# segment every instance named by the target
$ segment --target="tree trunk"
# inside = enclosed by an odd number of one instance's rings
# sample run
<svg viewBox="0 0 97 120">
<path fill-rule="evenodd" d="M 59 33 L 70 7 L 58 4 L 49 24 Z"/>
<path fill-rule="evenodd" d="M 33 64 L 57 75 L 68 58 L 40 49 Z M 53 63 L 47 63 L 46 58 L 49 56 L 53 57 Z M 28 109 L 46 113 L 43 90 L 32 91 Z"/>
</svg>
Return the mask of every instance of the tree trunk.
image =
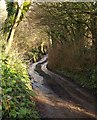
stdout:
<svg viewBox="0 0 97 120">
<path fill-rule="evenodd" d="M 7 43 L 5 51 L 6 55 L 8 53 L 12 45 L 13 40 L 15 32 L 20 20 L 21 14 L 23 8 L 23 4 L 19 7 L 17 4 L 18 8 L 17 6 L 17 12 L 15 18 L 15 19 L 12 29 L 10 31 L 9 35 L 7 39 Z"/>
<path fill-rule="evenodd" d="M 97 17 L 95 15 L 91 15 L 91 30 L 93 38 L 93 43 L 95 51 L 95 64 L 97 67 Z"/>
</svg>

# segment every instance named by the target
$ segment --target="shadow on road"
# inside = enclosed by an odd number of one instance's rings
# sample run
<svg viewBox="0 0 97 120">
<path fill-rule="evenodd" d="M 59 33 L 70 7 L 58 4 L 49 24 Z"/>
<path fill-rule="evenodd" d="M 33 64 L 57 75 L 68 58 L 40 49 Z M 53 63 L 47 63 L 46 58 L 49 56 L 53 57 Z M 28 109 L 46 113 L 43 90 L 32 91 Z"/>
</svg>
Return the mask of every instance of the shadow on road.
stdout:
<svg viewBox="0 0 97 120">
<path fill-rule="evenodd" d="M 97 111 L 96 108 L 95 97 L 88 93 L 82 88 L 81 88 L 72 82 L 48 70 L 47 71 L 46 64 L 47 58 L 46 58 L 42 60 L 41 61 L 34 64 L 33 71 L 34 78 L 32 80 L 34 90 L 37 94 L 37 96 L 35 98 L 37 109 L 42 119 L 52 119 L 56 120 L 63 119 L 63 120 L 67 118 L 77 120 L 83 119 L 92 120 L 97 118 L 96 111 Z"/>
</svg>

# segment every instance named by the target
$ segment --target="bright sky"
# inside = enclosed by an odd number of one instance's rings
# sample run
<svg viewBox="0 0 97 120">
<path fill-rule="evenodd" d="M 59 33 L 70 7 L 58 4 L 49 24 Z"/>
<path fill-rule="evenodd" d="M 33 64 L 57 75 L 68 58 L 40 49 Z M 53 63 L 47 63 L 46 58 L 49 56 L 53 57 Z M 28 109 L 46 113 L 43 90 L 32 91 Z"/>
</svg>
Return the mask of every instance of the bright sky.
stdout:
<svg viewBox="0 0 97 120">
<path fill-rule="evenodd" d="M 1 31 L 2 22 L 3 24 L 7 16 L 6 5 L 4 0 L 0 0 L 0 29 Z"/>
<path fill-rule="evenodd" d="M 0 0 L 0 11 L 2 9 L 6 9 L 5 1 L 4 0 Z"/>
</svg>

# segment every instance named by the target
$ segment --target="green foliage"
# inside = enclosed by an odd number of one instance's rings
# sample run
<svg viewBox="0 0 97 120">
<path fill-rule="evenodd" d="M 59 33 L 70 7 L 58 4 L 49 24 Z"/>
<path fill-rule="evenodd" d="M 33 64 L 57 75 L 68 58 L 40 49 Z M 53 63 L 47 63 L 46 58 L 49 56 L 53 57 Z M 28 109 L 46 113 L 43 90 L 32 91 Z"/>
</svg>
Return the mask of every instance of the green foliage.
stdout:
<svg viewBox="0 0 97 120">
<path fill-rule="evenodd" d="M 14 23 L 15 15 L 17 11 L 17 4 L 14 2 L 7 1 L 7 3 L 6 1 L 8 15 L 3 28 L 4 29 L 4 33 L 9 32 L 12 27 L 13 23 Z"/>
<path fill-rule="evenodd" d="M 97 26 L 97 19 L 96 15 L 97 11 L 97 2 L 95 2 L 95 4 L 90 2 L 84 3 L 85 2 L 77 3 L 79 2 L 72 3 L 64 2 L 62 3 L 49 3 L 39 4 L 39 6 L 42 10 L 41 15 L 39 16 L 44 17 L 41 19 L 41 23 L 47 25 L 49 29 L 48 28 L 48 32 L 52 40 L 52 48 L 49 52 L 49 56 L 48 60 L 49 60 L 48 64 L 49 68 L 56 70 L 56 69 L 61 71 L 61 70 L 65 71 L 66 74 L 64 75 L 71 76 L 69 77 L 73 78 L 79 83 L 84 86 L 95 89 L 96 89 L 97 92 L 97 76 L 95 73 L 96 69 L 94 68 L 96 63 L 97 66 L 97 34 L 97 30 L 95 26 Z"/>
<path fill-rule="evenodd" d="M 97 94 L 97 65 L 96 67 L 90 70 L 88 70 L 87 74 L 82 75 L 82 74 L 75 73 L 74 71 L 67 70 L 63 70 L 60 72 L 58 73 L 63 73 L 64 75 L 69 77 L 75 80 L 76 82 L 77 83 L 81 85 L 82 87 L 86 87 L 90 89 L 94 90 L 94 94 Z"/>
<path fill-rule="evenodd" d="M 31 88 L 30 81 L 27 71 L 26 65 L 23 63 L 22 59 L 18 56 L 16 52 L 13 52 L 7 56 L 3 54 L 2 55 L 2 59 L 0 59 L 1 66 L 2 70 L 2 86 L 1 84 L 2 90 L 2 115 L 4 119 L 11 118 L 9 119 L 16 118 L 14 119 L 19 118 L 17 119 L 23 118 L 27 120 L 30 119 L 34 119 L 38 118 L 38 114 L 35 110 L 35 104 L 32 100 L 31 102 L 31 97 L 33 97 L 35 95 Z"/>
<path fill-rule="evenodd" d="M 41 58 L 43 57 L 43 54 L 44 56 L 47 52 L 47 49 L 44 51 L 41 50 L 41 46 L 37 47 L 36 47 L 32 49 L 32 50 L 28 52 L 26 56 L 25 55 L 26 59 L 27 59 L 31 61 L 36 62 Z M 43 48 L 43 50 L 44 50 L 44 49 Z"/>
<path fill-rule="evenodd" d="M 9 17 L 15 14 L 16 13 L 16 9 L 15 4 L 17 3 L 13 2 L 7 1 L 9 2 L 6 2 L 8 14 Z"/>
<path fill-rule="evenodd" d="M 8 16 L 5 22 L 4 29 L 4 33 L 9 32 L 11 29 L 14 23 L 15 18 L 19 8 L 18 7 L 18 3 L 16 2 L 10 2 L 10 0 L 6 2 L 7 6 L 7 8 Z M 31 3 L 30 2 L 26 2 L 26 0 L 23 4 L 22 15 L 21 13 L 20 22 L 24 16 L 29 9 L 29 7 Z"/>
<path fill-rule="evenodd" d="M 26 0 L 23 4 L 22 17 L 24 16 L 27 11 L 28 11 L 31 4 L 30 2 L 26 2 Z"/>
<path fill-rule="evenodd" d="M 65 2 L 61 3 L 49 3 L 39 4 L 39 6 L 42 10 L 41 15 L 39 16 L 43 17 L 41 21 L 44 24 L 48 25 L 49 28 L 48 31 L 51 36 L 52 40 L 54 41 L 53 43 L 57 42 L 55 41 L 60 41 L 65 44 L 66 42 L 77 41 L 86 37 L 86 39 L 88 39 L 89 31 L 93 33 L 92 31 L 94 20 L 92 19 L 94 15 L 94 18 L 96 19 L 96 24 L 97 22 L 96 13 L 97 9 L 97 5 L 96 7 L 97 1 L 94 6 L 93 3 L 87 2 L 88 3 L 81 2 L 83 3 L 72 3 Z M 92 17 L 91 18 L 92 13 L 93 15 Z M 94 33 L 96 33 L 97 29 L 96 31 Z"/>
</svg>

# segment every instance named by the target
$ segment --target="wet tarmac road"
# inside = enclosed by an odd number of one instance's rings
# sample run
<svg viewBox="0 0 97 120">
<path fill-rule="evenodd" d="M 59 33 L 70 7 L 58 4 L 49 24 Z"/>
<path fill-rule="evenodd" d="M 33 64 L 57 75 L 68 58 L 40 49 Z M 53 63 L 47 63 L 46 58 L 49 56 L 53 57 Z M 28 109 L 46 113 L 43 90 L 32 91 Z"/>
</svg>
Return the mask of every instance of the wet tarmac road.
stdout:
<svg viewBox="0 0 97 120">
<path fill-rule="evenodd" d="M 93 118 L 97 119 L 97 115 L 96 110 L 97 112 L 96 105 L 96 101 L 95 96 L 89 93 L 85 89 L 80 87 L 71 81 L 59 75 L 54 73 L 47 69 L 47 56 L 48 58 L 47 54 L 45 57 L 38 62 L 31 65 L 29 71 L 29 75 L 30 73 L 33 88 L 37 95 L 35 98 L 37 109 L 38 110 L 41 117 L 42 118 L 54 118 L 54 120 L 56 120 L 60 118 L 67 119 L 65 118 L 70 118 L 79 119 L 88 118 L 88 120 L 93 119 Z"/>
</svg>

